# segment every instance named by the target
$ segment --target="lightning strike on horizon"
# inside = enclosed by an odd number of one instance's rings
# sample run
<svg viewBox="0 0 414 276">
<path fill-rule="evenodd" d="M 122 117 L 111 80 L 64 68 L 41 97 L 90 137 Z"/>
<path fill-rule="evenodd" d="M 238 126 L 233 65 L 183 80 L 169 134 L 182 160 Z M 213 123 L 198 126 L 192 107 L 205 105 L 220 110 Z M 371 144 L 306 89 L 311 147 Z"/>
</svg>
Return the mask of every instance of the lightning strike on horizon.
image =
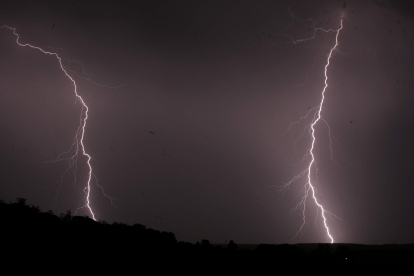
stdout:
<svg viewBox="0 0 414 276">
<path fill-rule="evenodd" d="M 301 39 L 296 39 L 291 36 L 284 33 L 279 33 L 276 35 L 281 35 L 287 37 L 295 44 L 314 39 L 318 30 L 322 31 L 326 33 L 331 32 L 336 33 L 335 40 L 335 45 L 330 49 L 324 69 L 324 73 L 325 77 L 324 86 L 321 93 L 321 100 L 319 104 L 309 110 L 307 114 L 295 122 L 290 124 L 287 130 L 282 135 L 287 133 L 291 128 L 294 125 L 308 118 L 310 114 L 314 111 L 311 124 L 306 127 L 300 137 L 295 140 L 295 151 L 297 143 L 307 131 L 311 134 L 312 139 L 311 146 L 306 152 L 300 163 L 304 162 L 309 155 L 311 156 L 311 160 L 307 168 L 307 169 L 296 175 L 288 182 L 281 186 L 281 191 L 285 192 L 289 188 L 291 184 L 295 182 L 299 179 L 307 175 L 307 180 L 301 192 L 305 192 L 301 200 L 291 211 L 298 211 L 299 207 L 302 211 L 302 224 L 293 238 L 295 238 L 302 230 L 307 223 L 306 210 L 306 202 L 310 193 L 317 208 L 317 217 L 320 210 L 323 219 L 323 223 L 328 237 L 333 244 L 334 239 L 327 224 L 327 220 L 326 215 L 335 216 L 330 211 L 326 210 L 318 200 L 316 195 L 317 191 L 312 183 L 311 177 L 312 168 L 315 167 L 316 171 L 316 178 L 318 178 L 317 174 L 318 170 L 315 159 L 314 152 L 313 153 L 316 140 L 315 131 L 315 126 L 319 121 L 323 121 L 327 125 L 330 142 L 329 147 L 331 154 L 331 158 L 334 162 L 332 152 L 332 140 L 330 128 L 326 121 L 321 116 L 323 105 L 325 98 L 325 93 L 328 86 L 328 76 L 327 71 L 333 51 L 338 47 L 338 38 L 340 30 L 343 28 L 343 14 L 341 18 L 340 26 L 337 30 L 331 29 L 316 28 L 315 23 L 312 19 L 303 20 L 296 17 L 294 15 L 289 9 L 292 20 L 288 27 L 279 25 L 289 30 L 292 26 L 294 20 L 306 21 L 313 21 L 314 31 L 312 37 Z M 306 84 L 308 73 L 315 65 L 315 61 L 313 65 L 306 73 L 306 80 L 303 84 L 289 86 L 288 91 L 293 87 Z"/>
<path fill-rule="evenodd" d="M 56 57 L 59 63 L 61 69 L 73 84 L 76 100 L 79 100 L 82 106 L 81 113 L 79 118 L 80 122 L 71 147 L 68 151 L 62 153 L 54 160 L 48 162 L 51 163 L 67 160 L 69 161 L 69 165 L 62 177 L 60 184 L 62 184 L 64 177 L 71 169 L 75 177 L 74 178 L 73 186 L 76 182 L 77 161 L 79 156 L 79 151 L 87 158 L 88 174 L 87 185 L 82 189 L 85 194 L 85 205 L 77 208 L 75 214 L 76 214 L 79 209 L 86 208 L 88 209 L 92 217 L 92 219 L 96 221 L 95 215 L 90 204 L 91 182 L 93 176 L 96 180 L 96 185 L 101 188 L 104 195 L 110 199 L 112 205 L 112 198 L 105 194 L 102 186 L 98 185 L 96 176 L 93 173 L 91 163 L 92 157 L 86 152 L 84 142 L 84 137 L 89 108 L 88 107 L 82 97 L 78 94 L 77 87 L 75 80 L 68 72 L 69 71 L 74 73 L 78 77 L 100 86 L 115 89 L 121 87 L 122 85 L 114 87 L 100 84 L 93 81 L 86 72 L 83 64 L 79 62 L 70 60 L 60 56 L 55 52 L 51 52 L 47 51 L 42 48 L 26 43 L 19 43 L 19 35 L 16 31 L 16 28 L 14 28 L 4 25 L 0 27 L 2 29 L 6 28 L 12 31 L 16 38 L 16 42 L 19 46 L 28 47 L 39 50 L 43 53 Z M 76 63 L 82 66 L 82 71 L 87 77 L 80 76 L 76 71 L 68 67 L 72 63 Z M 68 66 L 66 66 L 62 63 L 62 59 L 68 61 Z M 73 152 L 71 156 L 64 158 L 63 156 L 70 153 Z M 59 194 L 60 185 L 58 186 L 56 199 Z M 46 47 L 53 49 L 47 45 Z"/>
</svg>

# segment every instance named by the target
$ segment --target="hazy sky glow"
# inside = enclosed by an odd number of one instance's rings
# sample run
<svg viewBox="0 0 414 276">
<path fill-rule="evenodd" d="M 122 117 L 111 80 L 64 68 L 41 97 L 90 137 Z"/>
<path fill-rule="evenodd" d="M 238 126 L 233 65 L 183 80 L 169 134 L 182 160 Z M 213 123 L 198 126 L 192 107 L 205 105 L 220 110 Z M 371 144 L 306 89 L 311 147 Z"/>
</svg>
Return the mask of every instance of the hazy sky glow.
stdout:
<svg viewBox="0 0 414 276">
<path fill-rule="evenodd" d="M 316 209 L 314 204 L 307 205 L 308 223 L 295 240 L 291 240 L 302 223 L 301 212 L 290 212 L 300 200 L 304 181 L 294 184 L 283 194 L 275 187 L 288 181 L 310 163 L 299 163 L 311 142 L 311 136 L 305 135 L 295 144 L 309 121 L 298 124 L 282 135 L 288 127 L 320 102 L 327 54 L 335 42 L 335 33 L 317 33 L 316 39 L 296 44 L 279 34 L 291 21 L 288 7 L 299 18 L 312 18 L 318 27 L 338 29 L 342 11 L 345 17 L 337 48 L 333 53 L 328 71 L 329 81 L 322 116 L 328 123 L 334 138 L 332 162 L 327 127 L 323 123 L 314 128 L 317 139 L 314 152 L 318 171 L 317 192 L 324 206 L 340 218 L 327 221 L 336 242 L 357 243 L 413 243 L 414 178 L 413 73 L 413 7 L 400 1 L 345 1 L 326 1 L 147 1 L 63 1 L 3 1 L 0 5 L 0 23 L 16 28 L 22 42 L 55 51 L 67 60 L 77 60 L 69 65 L 81 96 L 89 107 L 89 117 L 84 140 L 95 174 L 106 193 L 114 198 L 115 208 L 96 186 L 92 186 L 91 202 L 97 218 L 111 222 L 140 223 L 152 228 L 174 232 L 179 240 L 192 241 L 207 239 L 214 243 L 227 242 L 231 239 L 238 243 L 287 243 L 327 241 L 321 218 L 315 223 Z M 87 170 L 86 158 L 79 158 L 76 183 L 71 173 L 65 177 L 56 201 L 57 184 L 67 167 L 69 162 L 46 163 L 70 148 L 79 123 L 81 105 L 76 99 L 71 82 L 60 69 L 56 58 L 17 44 L 11 30 L 0 29 L 0 172 L 0 198 L 8 202 L 22 196 L 45 210 L 52 209 L 56 214 L 83 205 Z M 287 33 L 296 38 L 307 37 L 313 25 L 308 22 L 294 22 Z M 85 79 L 108 86 L 126 85 L 115 89 L 97 85 Z M 81 210 L 80 215 L 88 215 L 87 210 Z"/>
</svg>

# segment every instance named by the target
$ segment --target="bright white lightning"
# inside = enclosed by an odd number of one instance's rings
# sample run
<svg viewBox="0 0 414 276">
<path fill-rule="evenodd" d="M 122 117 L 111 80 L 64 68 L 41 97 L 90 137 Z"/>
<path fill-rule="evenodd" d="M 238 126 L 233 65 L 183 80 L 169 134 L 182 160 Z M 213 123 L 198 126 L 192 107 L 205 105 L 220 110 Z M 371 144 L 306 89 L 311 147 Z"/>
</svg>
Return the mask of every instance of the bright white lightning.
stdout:
<svg viewBox="0 0 414 276">
<path fill-rule="evenodd" d="M 61 69 L 73 84 L 74 88 L 74 92 L 76 97 L 80 102 L 82 104 L 82 108 L 80 118 L 80 123 L 75 136 L 74 141 L 70 150 L 58 156 L 58 157 L 55 161 L 65 160 L 69 160 L 69 166 L 64 175 L 71 169 L 76 171 L 77 162 L 79 150 L 81 151 L 83 155 L 87 158 L 87 164 L 89 169 L 88 174 L 88 178 L 86 187 L 82 190 L 86 193 L 85 205 L 77 209 L 87 207 L 92 217 L 92 219 L 96 221 L 95 215 L 90 204 L 91 183 L 91 179 L 93 175 L 92 168 L 90 161 L 91 161 L 92 157 L 86 152 L 84 144 L 84 136 L 85 132 L 86 122 L 88 118 L 88 107 L 81 96 L 77 93 L 77 86 L 75 81 L 68 72 L 68 70 L 72 72 L 73 71 L 65 67 L 62 62 L 63 57 L 61 57 L 56 53 L 47 51 L 39 47 L 26 43 L 19 43 L 19 35 L 16 31 L 16 29 L 3 24 L 0 28 L 6 28 L 12 31 L 16 38 L 16 43 L 20 46 L 25 47 L 29 47 L 40 51 L 45 54 L 51 55 L 56 57 L 59 63 Z M 73 151 L 74 148 L 74 153 L 71 157 L 62 159 L 61 160 L 61 155 L 69 153 Z M 90 78 L 84 78 L 86 79 L 94 83 Z M 103 188 L 98 185 L 101 189 Z M 111 88 L 113 87 L 105 86 Z M 104 193 L 105 197 L 107 195 Z M 96 83 L 94 84 L 101 85 Z M 76 177 L 75 180 L 76 183 Z"/>
<path fill-rule="evenodd" d="M 281 190 L 284 191 L 289 188 L 291 184 L 306 175 L 307 175 L 307 181 L 303 189 L 304 195 L 300 201 L 293 210 L 295 211 L 301 207 L 303 220 L 302 224 L 294 237 L 298 235 L 306 224 L 306 202 L 310 192 L 317 207 L 321 212 L 325 229 L 331 243 L 333 243 L 334 239 L 327 224 L 327 220 L 326 215 L 333 215 L 332 213 L 325 209 L 316 197 L 316 189 L 312 183 L 311 176 L 312 168 L 314 167 L 318 170 L 316 166 L 314 152 L 313 152 L 316 140 L 315 133 L 315 125 L 320 121 L 326 122 L 321 116 L 323 105 L 325 98 L 325 93 L 328 86 L 328 78 L 327 71 L 333 51 L 338 47 L 338 38 L 340 30 L 343 28 L 343 18 L 342 16 L 340 27 L 336 30 L 330 29 L 316 28 L 314 24 L 314 31 L 313 36 L 305 39 L 294 39 L 293 37 L 283 33 L 276 34 L 288 37 L 294 44 L 307 41 L 315 38 L 316 32 L 319 30 L 326 32 L 332 32 L 336 33 L 335 40 L 335 45 L 330 50 L 327 59 L 324 72 L 325 78 L 325 84 L 321 94 L 322 96 L 319 105 L 310 109 L 308 113 L 296 122 L 292 123 L 284 134 L 287 133 L 292 126 L 308 118 L 312 111 L 317 110 L 313 117 L 312 122 L 304 131 L 308 128 L 312 138 L 311 146 L 308 150 L 301 162 L 305 162 L 305 157 L 309 155 L 311 156 L 311 160 L 307 169 L 295 176 L 288 182 L 283 185 Z M 289 10 L 292 20 L 289 27 L 284 27 L 289 30 L 293 22 L 293 20 L 312 21 L 312 19 L 302 20 L 295 17 Z M 332 157 L 332 143 L 330 143 L 329 147 L 331 151 L 331 159 Z M 304 133 L 295 141 L 295 144 L 302 137 Z M 331 138 L 329 125 L 328 127 L 330 139 Z M 306 78 L 309 71 L 307 71 Z M 294 86 L 300 86 L 299 84 Z"/>
</svg>

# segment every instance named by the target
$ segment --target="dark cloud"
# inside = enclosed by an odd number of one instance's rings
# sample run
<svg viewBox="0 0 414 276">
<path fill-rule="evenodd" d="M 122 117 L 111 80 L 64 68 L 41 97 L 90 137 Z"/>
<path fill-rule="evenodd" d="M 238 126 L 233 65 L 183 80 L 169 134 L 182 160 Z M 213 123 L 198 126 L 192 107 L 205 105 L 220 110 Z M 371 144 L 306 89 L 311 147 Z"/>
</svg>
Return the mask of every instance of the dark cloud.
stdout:
<svg viewBox="0 0 414 276">
<path fill-rule="evenodd" d="M 280 36 L 281 31 L 298 38 L 312 34 L 313 23 L 309 21 L 292 21 L 288 7 L 299 18 L 312 18 L 317 27 L 338 28 L 341 16 L 345 15 L 344 26 L 328 69 L 329 81 L 322 116 L 325 121 L 316 127 L 315 155 L 318 167 L 317 190 L 325 206 L 342 220 L 328 219 L 336 241 L 362 243 L 412 243 L 414 202 L 411 170 L 414 165 L 413 52 L 412 22 L 400 14 L 412 11 L 411 6 L 392 1 L 251 1 L 78 1 L 17 1 L 0 1 L 0 23 L 16 27 L 22 41 L 57 51 L 66 61 L 76 78 L 79 92 L 89 106 L 87 127 L 84 139 L 87 152 L 91 154 L 94 173 L 91 201 L 99 219 L 129 223 L 140 223 L 156 229 L 175 232 L 179 240 L 195 241 L 205 239 L 215 242 L 234 240 L 242 243 L 326 242 L 326 237 L 320 217 L 316 220 L 316 207 L 309 203 L 309 227 L 295 240 L 291 240 L 301 224 L 300 212 L 290 214 L 303 193 L 303 178 L 283 194 L 277 188 L 307 166 L 301 162 L 309 147 L 310 137 L 303 121 L 284 134 L 289 126 L 319 104 L 324 81 L 324 68 L 328 51 L 335 41 L 334 34 L 318 31 L 314 40 L 295 44 Z M 6 202 L 22 196 L 45 210 L 52 209 L 57 213 L 74 210 L 82 204 L 87 173 L 85 158 L 79 157 L 76 176 L 70 169 L 61 182 L 69 162 L 49 162 L 70 148 L 79 123 L 81 106 L 74 96 L 72 84 L 62 72 L 56 59 L 32 49 L 17 46 L 11 32 L 0 28 L 0 97 L 0 195 Z M 112 196 L 115 209 L 96 183 L 96 179 L 107 195 Z M 79 215 L 88 215 L 87 209 L 80 209 Z M 86 76 L 95 82 L 108 86 L 99 86 L 87 80 Z M 116 89 L 106 87 L 123 85 Z"/>
<path fill-rule="evenodd" d="M 392 9 L 406 16 L 411 18 L 414 17 L 414 2 L 409 0 L 371 0 L 375 3 L 380 7 Z"/>
</svg>

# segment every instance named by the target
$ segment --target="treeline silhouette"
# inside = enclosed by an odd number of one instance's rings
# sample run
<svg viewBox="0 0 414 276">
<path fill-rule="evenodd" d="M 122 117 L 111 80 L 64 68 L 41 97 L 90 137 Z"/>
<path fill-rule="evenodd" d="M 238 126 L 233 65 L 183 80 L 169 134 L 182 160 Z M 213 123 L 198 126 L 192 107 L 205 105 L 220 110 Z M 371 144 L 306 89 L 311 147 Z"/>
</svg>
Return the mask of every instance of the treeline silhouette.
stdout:
<svg viewBox="0 0 414 276">
<path fill-rule="evenodd" d="M 225 245 L 213 245 L 207 240 L 195 243 L 178 241 L 173 233 L 157 231 L 140 224 L 129 225 L 115 222 L 110 224 L 103 221 L 97 222 L 85 216 L 73 216 L 70 211 L 58 216 L 51 211 L 42 212 L 39 207 L 27 204 L 27 199 L 19 198 L 14 202 L 6 203 L 0 200 L 0 207 L 2 262 L 3 268 L 10 265 L 16 272 L 25 270 L 54 269 L 77 272 L 124 273 L 149 271 L 156 274 L 162 272 L 180 272 L 186 274 L 198 274 L 222 272 L 234 273 L 278 273 L 282 271 L 293 273 L 316 271 L 355 272 L 402 268 L 414 264 L 414 246 L 393 246 L 359 247 L 351 244 L 341 245 L 319 244 L 310 250 L 310 245 L 283 245 L 263 244 L 250 247 L 236 244 L 232 241 Z"/>
</svg>

